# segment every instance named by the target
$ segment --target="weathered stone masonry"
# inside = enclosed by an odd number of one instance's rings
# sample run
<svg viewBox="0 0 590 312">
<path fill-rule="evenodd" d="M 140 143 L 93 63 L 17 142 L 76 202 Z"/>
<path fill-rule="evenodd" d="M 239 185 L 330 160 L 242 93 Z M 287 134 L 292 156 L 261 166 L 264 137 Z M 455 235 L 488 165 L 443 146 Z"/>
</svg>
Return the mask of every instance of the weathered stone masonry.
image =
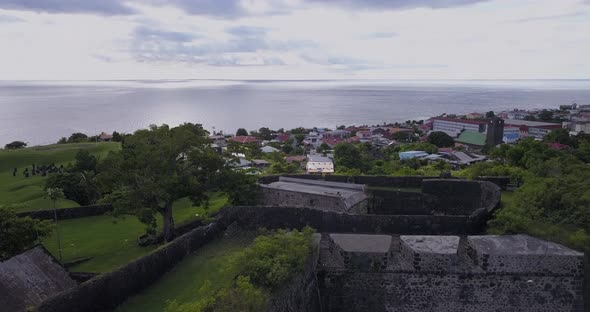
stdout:
<svg viewBox="0 0 590 312">
<path fill-rule="evenodd" d="M 472 236 L 459 238 L 454 236 L 392 236 L 387 257 L 382 246 L 375 246 L 374 252 L 360 249 L 364 245 L 363 240 L 370 240 L 372 235 L 349 235 L 352 246 L 341 246 L 343 238 L 332 234 L 324 237 L 318 274 L 322 291 L 323 311 L 364 311 L 479 311 L 529 311 L 533 312 L 566 311 L 583 311 L 582 287 L 583 279 L 583 254 L 573 251 L 562 246 L 523 235 L 509 236 Z M 359 250 L 354 250 L 355 240 L 359 244 Z M 352 261 L 342 261 L 343 254 Z M 388 259 L 388 264 L 383 264 L 384 259 Z M 381 234 L 378 240 L 384 240 Z M 361 240 L 357 236 L 366 236 Z"/>
</svg>

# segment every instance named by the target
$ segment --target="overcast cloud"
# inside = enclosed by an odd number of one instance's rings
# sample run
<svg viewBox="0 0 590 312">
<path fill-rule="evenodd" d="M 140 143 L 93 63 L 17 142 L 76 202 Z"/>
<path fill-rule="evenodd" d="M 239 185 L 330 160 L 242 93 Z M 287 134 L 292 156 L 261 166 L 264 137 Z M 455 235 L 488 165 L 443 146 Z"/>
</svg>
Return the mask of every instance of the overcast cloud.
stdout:
<svg viewBox="0 0 590 312">
<path fill-rule="evenodd" d="M 251 79 L 332 79 L 336 78 L 401 79 L 500 79 L 590 78 L 590 66 L 587 61 L 590 50 L 590 8 L 588 0 L 270 0 L 99 0 L 0 0 L 0 79 L 174 79 L 178 78 Z"/>
</svg>

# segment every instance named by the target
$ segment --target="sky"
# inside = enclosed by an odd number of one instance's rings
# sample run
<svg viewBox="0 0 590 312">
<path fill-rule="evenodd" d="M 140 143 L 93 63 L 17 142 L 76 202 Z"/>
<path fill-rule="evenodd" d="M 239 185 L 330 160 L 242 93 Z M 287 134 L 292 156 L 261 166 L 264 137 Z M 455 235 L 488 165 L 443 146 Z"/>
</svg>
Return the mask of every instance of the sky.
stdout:
<svg viewBox="0 0 590 312">
<path fill-rule="evenodd" d="M 416 79 L 590 79 L 590 0 L 234 0 L 0 0 L 0 80 L 92 80 L 125 79 Z"/>
</svg>

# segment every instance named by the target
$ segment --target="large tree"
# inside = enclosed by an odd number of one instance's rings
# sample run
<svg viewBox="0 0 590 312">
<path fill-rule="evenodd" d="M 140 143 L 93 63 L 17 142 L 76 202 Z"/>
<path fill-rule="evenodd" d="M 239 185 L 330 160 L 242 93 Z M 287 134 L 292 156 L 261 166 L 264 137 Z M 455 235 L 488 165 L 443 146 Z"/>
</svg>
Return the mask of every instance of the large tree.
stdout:
<svg viewBox="0 0 590 312">
<path fill-rule="evenodd" d="M 23 148 L 27 146 L 27 143 L 20 141 L 14 141 L 5 145 L 5 149 L 18 149 Z"/>
<path fill-rule="evenodd" d="M 454 141 L 452 137 L 447 134 L 447 133 L 439 131 L 436 131 L 431 133 L 428 137 L 428 142 L 439 147 L 449 147 L 454 145 Z"/>
<path fill-rule="evenodd" d="M 133 135 L 125 138 L 121 151 L 111 153 L 99 167 L 99 183 L 107 194 L 105 200 L 112 202 L 116 213 L 133 213 L 143 222 L 148 225 L 148 231 L 154 233 L 156 224 L 155 215 L 160 214 L 163 219 L 164 238 L 168 241 L 174 238 L 173 203 L 180 198 L 189 197 L 197 204 L 206 199 L 206 193 L 212 185 L 215 177 L 225 163 L 208 144 L 207 133 L 199 124 L 187 123 L 171 129 L 168 125 L 157 126 L 153 125 L 149 129 L 136 131 Z"/>
</svg>

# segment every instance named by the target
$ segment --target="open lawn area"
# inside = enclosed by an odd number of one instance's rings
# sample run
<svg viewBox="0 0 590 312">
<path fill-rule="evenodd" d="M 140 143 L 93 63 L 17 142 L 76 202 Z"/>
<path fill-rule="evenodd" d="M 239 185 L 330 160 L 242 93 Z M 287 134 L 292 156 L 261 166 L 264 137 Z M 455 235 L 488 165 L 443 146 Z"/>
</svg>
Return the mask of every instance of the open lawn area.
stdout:
<svg viewBox="0 0 590 312">
<path fill-rule="evenodd" d="M 233 237 L 223 237 L 204 246 L 192 254 L 188 256 L 160 279 L 140 294 L 130 298 L 115 310 L 119 312 L 127 312 L 164 311 L 168 302 L 175 300 L 180 304 L 196 302 L 202 298 L 211 296 L 215 291 L 229 284 L 237 273 L 229 264 L 232 256 L 254 241 L 255 235 L 241 233 Z"/>
<path fill-rule="evenodd" d="M 100 143 L 84 143 L 60 144 L 34 147 L 16 150 L 0 150 L 0 205 L 10 206 L 14 206 L 18 212 L 42 209 L 50 209 L 52 205 L 51 201 L 43 196 L 45 195 L 43 189 L 46 177 L 42 177 L 38 175 L 26 178 L 22 175 L 25 167 L 31 168 L 32 164 L 38 165 L 55 163 L 58 167 L 62 165 L 66 166 L 69 163 L 73 163 L 77 152 L 81 149 L 86 149 L 91 153 L 100 158 L 105 156 L 111 151 L 120 149 L 120 144 L 115 142 L 104 142 Z M 66 199 L 58 200 L 58 208 L 64 208 L 80 206 L 75 202 Z M 13 168 L 18 168 L 17 176 L 12 176 Z"/>
<path fill-rule="evenodd" d="M 71 271 L 90 272 L 108 272 L 145 254 L 156 248 L 158 246 L 141 247 L 137 245 L 137 238 L 145 232 L 145 225 L 139 222 L 135 216 L 125 216 L 117 218 L 109 215 L 82 218 L 59 221 L 59 231 L 61 238 L 63 262 L 70 262 L 85 258 L 93 259 L 70 268 Z M 177 224 L 197 218 L 206 218 L 207 214 L 211 214 L 217 211 L 227 203 L 227 197 L 220 193 L 213 193 L 211 197 L 210 207 L 207 212 L 202 205 L 197 207 L 193 206 L 191 201 L 187 198 L 177 201 L 174 206 L 175 223 Z M 44 243 L 54 256 L 58 257 L 57 234 L 55 229 L 51 236 L 45 239 Z M 158 215 L 158 226 L 161 227 L 161 219 Z"/>
</svg>

